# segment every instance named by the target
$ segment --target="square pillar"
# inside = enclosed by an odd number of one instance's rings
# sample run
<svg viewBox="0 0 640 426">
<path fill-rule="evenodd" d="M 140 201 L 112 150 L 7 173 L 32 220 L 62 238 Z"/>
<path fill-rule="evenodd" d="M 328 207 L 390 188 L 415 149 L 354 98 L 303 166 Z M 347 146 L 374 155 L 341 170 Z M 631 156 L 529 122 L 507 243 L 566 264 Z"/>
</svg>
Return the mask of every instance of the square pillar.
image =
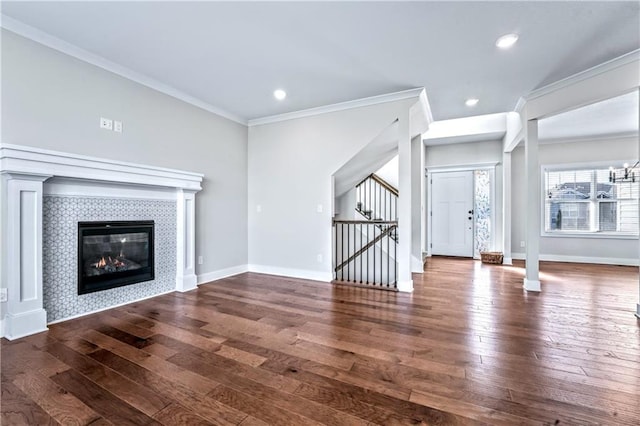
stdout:
<svg viewBox="0 0 640 426">
<path fill-rule="evenodd" d="M 413 292 L 413 285 L 411 264 L 412 250 L 412 197 L 413 193 L 412 188 L 412 144 L 410 133 L 409 113 L 399 118 L 398 125 L 399 188 L 398 207 L 398 234 L 399 238 L 397 256 L 398 280 L 397 287 L 399 291 L 408 292 Z"/>
<path fill-rule="evenodd" d="M 177 192 L 177 264 L 176 291 L 185 292 L 197 288 L 197 277 L 195 273 L 195 191 L 180 189 Z"/>
<path fill-rule="evenodd" d="M 511 156 L 511 152 L 504 152 L 502 156 L 503 164 L 503 180 L 503 244 L 503 253 L 504 257 L 503 264 L 508 265 L 512 265 L 512 249 L 511 234 L 512 220 L 511 216 L 512 206 L 511 182 L 512 176 L 512 170 L 511 166 L 512 162 Z"/>
<path fill-rule="evenodd" d="M 6 314 L 4 321 L 4 336 L 11 340 L 47 330 L 47 317 L 43 305 L 42 250 L 42 218 L 43 182 L 51 176 L 14 173 L 4 173 L 2 181 L 3 188 L 2 201 L 3 216 L 2 225 L 3 246 L 2 265 L 7 292 Z"/>
<path fill-rule="evenodd" d="M 524 279 L 524 290 L 537 292 L 541 291 L 541 284 L 539 278 L 539 252 L 540 230 L 541 210 L 540 171 L 539 162 L 538 119 L 527 121 L 525 138 L 526 200 L 527 207 L 526 212 L 526 275 Z"/>
</svg>

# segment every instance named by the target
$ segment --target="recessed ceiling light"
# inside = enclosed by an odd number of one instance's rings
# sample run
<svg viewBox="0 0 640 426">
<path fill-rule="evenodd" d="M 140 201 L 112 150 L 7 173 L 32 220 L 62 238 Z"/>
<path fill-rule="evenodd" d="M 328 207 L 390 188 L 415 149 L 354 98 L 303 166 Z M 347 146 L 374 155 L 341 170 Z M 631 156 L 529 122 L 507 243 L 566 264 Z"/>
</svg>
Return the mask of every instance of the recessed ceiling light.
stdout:
<svg viewBox="0 0 640 426">
<path fill-rule="evenodd" d="M 497 39 L 495 44 L 499 48 L 503 49 L 507 49 L 513 46 L 517 41 L 519 37 L 517 34 L 513 33 L 509 34 L 507 34 Z"/>
<path fill-rule="evenodd" d="M 476 106 L 479 101 L 479 99 L 475 98 L 470 98 L 466 100 L 465 103 L 466 106 L 471 107 Z"/>
<path fill-rule="evenodd" d="M 274 97 L 278 100 L 283 100 L 285 99 L 287 95 L 285 91 L 281 89 L 278 89 L 273 92 Z"/>
</svg>

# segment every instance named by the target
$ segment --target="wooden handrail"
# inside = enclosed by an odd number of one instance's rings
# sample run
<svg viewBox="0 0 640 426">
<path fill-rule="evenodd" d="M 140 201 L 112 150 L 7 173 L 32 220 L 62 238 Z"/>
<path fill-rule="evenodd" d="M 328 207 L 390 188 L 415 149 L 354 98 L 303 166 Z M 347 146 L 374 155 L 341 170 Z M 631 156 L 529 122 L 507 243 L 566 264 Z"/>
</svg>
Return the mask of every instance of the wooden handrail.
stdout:
<svg viewBox="0 0 640 426">
<path fill-rule="evenodd" d="M 376 224 L 392 223 L 392 225 L 390 226 L 379 235 L 356 252 L 347 259 L 337 266 L 334 270 L 336 272 L 341 269 L 346 265 L 359 256 L 368 250 L 368 249 L 390 233 L 394 229 L 397 227 L 397 222 L 388 222 L 378 221 L 374 223 Z M 354 223 L 362 223 L 371 224 L 371 221 L 341 221 L 339 222 Z M 335 223 L 339 221 L 334 221 Z"/>
<path fill-rule="evenodd" d="M 387 225 L 392 225 L 396 226 L 398 225 L 398 221 L 394 221 L 374 220 L 340 220 L 334 219 L 333 224 L 364 224 Z"/>
<path fill-rule="evenodd" d="M 368 179 L 373 179 L 390 192 L 394 194 L 395 196 L 399 196 L 399 191 L 390 184 L 380 177 L 374 173 L 372 173 L 369 175 L 357 184 L 356 187 L 361 185 Z"/>
<path fill-rule="evenodd" d="M 399 194 L 398 189 L 395 188 L 380 177 L 373 173 L 369 176 L 390 192 L 394 194 L 395 196 L 399 196 Z"/>
</svg>

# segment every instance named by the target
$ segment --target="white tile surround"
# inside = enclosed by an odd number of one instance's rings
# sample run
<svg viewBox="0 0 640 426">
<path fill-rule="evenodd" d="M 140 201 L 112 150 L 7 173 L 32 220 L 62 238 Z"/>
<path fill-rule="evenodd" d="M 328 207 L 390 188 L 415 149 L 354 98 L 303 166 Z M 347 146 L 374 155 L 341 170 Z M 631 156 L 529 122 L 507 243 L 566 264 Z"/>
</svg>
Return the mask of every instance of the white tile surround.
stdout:
<svg viewBox="0 0 640 426">
<path fill-rule="evenodd" d="M 176 274 L 174 291 L 188 291 L 197 287 L 197 279 L 195 272 L 195 195 L 201 188 L 202 174 L 70 154 L 16 145 L 0 145 L 0 173 L 2 180 L 0 185 L 2 246 L 0 252 L 2 288 L 7 288 L 8 301 L 2 304 L 0 314 L 4 338 L 14 339 L 47 330 L 47 317 L 43 304 L 43 196 L 48 195 L 67 197 L 94 197 L 99 196 L 112 199 L 161 200 L 174 201 L 176 205 Z"/>
</svg>

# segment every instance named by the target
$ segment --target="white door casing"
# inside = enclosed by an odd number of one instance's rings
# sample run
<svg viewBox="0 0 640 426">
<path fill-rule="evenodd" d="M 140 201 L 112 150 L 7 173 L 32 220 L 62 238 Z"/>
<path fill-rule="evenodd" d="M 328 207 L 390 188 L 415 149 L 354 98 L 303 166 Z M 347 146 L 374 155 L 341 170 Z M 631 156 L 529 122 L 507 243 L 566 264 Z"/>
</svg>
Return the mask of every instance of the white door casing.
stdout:
<svg viewBox="0 0 640 426">
<path fill-rule="evenodd" d="M 473 257 L 473 171 L 457 171 L 453 172 L 440 172 L 431 174 L 431 189 L 432 199 L 431 204 L 432 242 L 431 253 L 435 255 L 441 255 Z"/>
</svg>

